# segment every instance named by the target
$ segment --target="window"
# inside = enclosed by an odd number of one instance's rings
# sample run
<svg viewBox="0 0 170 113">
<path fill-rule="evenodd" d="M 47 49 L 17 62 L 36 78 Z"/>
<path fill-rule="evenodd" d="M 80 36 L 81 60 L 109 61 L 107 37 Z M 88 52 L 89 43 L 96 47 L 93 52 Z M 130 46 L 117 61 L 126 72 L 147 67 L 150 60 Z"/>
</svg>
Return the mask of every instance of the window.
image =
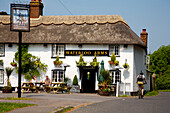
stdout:
<svg viewBox="0 0 170 113">
<path fill-rule="evenodd" d="M 4 56 L 5 54 L 5 50 L 4 52 L 5 48 L 4 49 L 5 45 L 4 44 L 0 44 L 0 56 Z"/>
<path fill-rule="evenodd" d="M 115 71 L 110 71 L 111 81 L 112 79 L 112 84 L 116 84 L 117 82 L 121 82 L 121 71 L 119 70 L 113 70 Z"/>
<path fill-rule="evenodd" d="M 54 44 L 52 46 L 52 57 L 57 57 L 57 53 L 59 56 L 60 57 L 64 57 L 64 45 L 60 45 Z"/>
<path fill-rule="evenodd" d="M 64 82 L 65 74 L 64 70 L 53 70 L 52 81 L 53 82 Z"/>
<path fill-rule="evenodd" d="M 120 46 L 118 45 L 110 45 L 109 48 L 109 54 L 111 57 L 114 51 L 115 55 L 116 56 L 120 56 Z"/>
<path fill-rule="evenodd" d="M 4 80 L 4 70 L 2 69 L 0 69 L 0 84 L 3 84 Z"/>
</svg>

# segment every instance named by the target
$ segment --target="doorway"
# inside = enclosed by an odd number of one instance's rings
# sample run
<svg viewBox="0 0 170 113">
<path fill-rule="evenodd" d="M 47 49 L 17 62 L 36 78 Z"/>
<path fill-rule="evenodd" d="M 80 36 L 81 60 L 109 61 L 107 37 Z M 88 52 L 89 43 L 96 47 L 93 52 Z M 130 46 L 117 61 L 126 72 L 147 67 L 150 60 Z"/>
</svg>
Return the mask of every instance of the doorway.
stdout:
<svg viewBox="0 0 170 113">
<path fill-rule="evenodd" d="M 81 68 L 81 92 L 84 93 L 95 93 L 95 88 L 96 78 L 96 74 L 98 74 L 98 68 L 94 68 L 90 66 L 86 66 L 85 68 L 84 66 L 82 70 Z"/>
</svg>

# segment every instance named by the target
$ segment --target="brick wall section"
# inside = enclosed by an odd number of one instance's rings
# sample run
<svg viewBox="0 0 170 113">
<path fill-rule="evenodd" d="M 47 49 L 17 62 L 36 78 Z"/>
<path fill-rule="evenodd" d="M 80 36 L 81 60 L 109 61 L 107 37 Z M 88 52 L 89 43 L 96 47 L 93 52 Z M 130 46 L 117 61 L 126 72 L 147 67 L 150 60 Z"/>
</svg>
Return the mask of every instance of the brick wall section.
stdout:
<svg viewBox="0 0 170 113">
<path fill-rule="evenodd" d="M 40 15 L 43 15 L 43 3 L 42 3 L 39 1 L 31 1 L 29 5 L 30 5 L 30 18 L 39 18 Z"/>
<path fill-rule="evenodd" d="M 148 32 L 147 34 L 146 29 L 143 29 L 142 33 L 140 33 L 140 36 L 142 37 L 140 37 L 145 44 L 147 48 L 147 42 Z"/>
</svg>

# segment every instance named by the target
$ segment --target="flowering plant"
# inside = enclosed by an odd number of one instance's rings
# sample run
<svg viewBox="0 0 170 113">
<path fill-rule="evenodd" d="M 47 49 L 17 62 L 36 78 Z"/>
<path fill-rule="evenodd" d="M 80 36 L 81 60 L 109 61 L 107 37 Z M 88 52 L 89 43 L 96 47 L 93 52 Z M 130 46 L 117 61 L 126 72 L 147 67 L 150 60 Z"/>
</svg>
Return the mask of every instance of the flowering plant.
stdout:
<svg viewBox="0 0 170 113">
<path fill-rule="evenodd" d="M 9 63 L 14 67 L 18 66 L 17 65 L 17 64 L 18 63 L 14 62 Z"/>
<path fill-rule="evenodd" d="M 3 65 L 3 60 L 1 58 L 0 63 L 0 65 Z"/>
<path fill-rule="evenodd" d="M 124 63 L 123 66 L 125 69 L 129 69 L 129 65 L 126 63 Z"/>
<path fill-rule="evenodd" d="M 57 55 L 57 57 L 55 61 L 54 62 L 55 65 L 59 65 L 64 64 L 62 63 L 64 62 L 59 60 L 59 55 Z"/>
<path fill-rule="evenodd" d="M 111 57 L 111 60 L 109 62 L 110 65 L 114 65 L 115 63 L 116 57 L 114 53 L 113 53 Z"/>
</svg>

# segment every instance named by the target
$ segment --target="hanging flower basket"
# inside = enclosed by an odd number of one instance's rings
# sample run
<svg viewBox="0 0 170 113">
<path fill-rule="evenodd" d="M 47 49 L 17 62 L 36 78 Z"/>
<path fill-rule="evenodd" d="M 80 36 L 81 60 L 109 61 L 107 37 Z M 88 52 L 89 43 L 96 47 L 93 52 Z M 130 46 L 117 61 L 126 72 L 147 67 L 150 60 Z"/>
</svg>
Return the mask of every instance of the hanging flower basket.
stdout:
<svg viewBox="0 0 170 113">
<path fill-rule="evenodd" d="M 59 60 L 59 55 L 57 55 L 57 57 L 55 61 L 53 61 L 54 65 L 59 66 L 62 64 L 64 64 L 62 63 L 64 62 Z"/>
<path fill-rule="evenodd" d="M 129 69 L 129 65 L 126 63 L 123 65 L 124 69 L 128 70 Z"/>
<path fill-rule="evenodd" d="M 114 61 L 108 61 L 110 65 L 114 65 L 115 64 Z"/>
<path fill-rule="evenodd" d="M 10 66 L 16 67 L 17 65 L 17 63 L 13 62 L 9 63 L 12 65 Z"/>
</svg>

